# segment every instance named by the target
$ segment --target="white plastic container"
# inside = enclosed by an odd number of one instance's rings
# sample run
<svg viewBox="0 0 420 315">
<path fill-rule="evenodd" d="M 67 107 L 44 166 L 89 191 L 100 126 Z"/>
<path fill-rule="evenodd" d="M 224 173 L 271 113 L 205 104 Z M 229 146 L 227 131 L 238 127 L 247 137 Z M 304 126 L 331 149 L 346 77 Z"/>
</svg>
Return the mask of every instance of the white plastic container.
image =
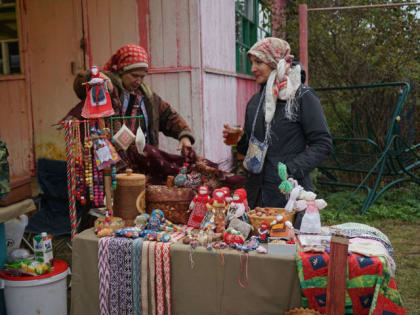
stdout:
<svg viewBox="0 0 420 315">
<path fill-rule="evenodd" d="M 47 315 L 67 315 L 67 277 L 69 270 L 66 263 L 62 261 L 55 260 L 53 271 L 45 275 L 33 277 L 14 277 L 6 276 L 1 272 L 0 287 L 4 287 L 4 292 L 7 315 L 36 315 L 40 314 Z"/>
<path fill-rule="evenodd" d="M 9 255 L 12 250 L 15 249 L 19 248 L 22 240 L 25 228 L 27 226 L 28 222 L 28 218 L 25 214 L 21 215 L 17 218 L 5 222 L 6 243 L 7 249 L 7 255 Z"/>
</svg>

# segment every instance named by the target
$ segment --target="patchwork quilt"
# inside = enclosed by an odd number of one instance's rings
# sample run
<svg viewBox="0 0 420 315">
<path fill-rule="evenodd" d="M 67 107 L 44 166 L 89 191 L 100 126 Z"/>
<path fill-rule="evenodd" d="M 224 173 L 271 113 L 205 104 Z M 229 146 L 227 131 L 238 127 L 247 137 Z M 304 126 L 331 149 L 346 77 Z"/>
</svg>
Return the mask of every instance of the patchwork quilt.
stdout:
<svg viewBox="0 0 420 315">
<path fill-rule="evenodd" d="M 345 314 L 355 314 L 360 315 L 369 314 L 394 315 L 407 314 L 402 305 L 402 300 L 396 285 L 396 281 L 391 275 L 386 259 L 383 257 L 367 257 L 355 254 L 348 255 Z M 302 294 L 302 302 L 303 306 L 317 310 L 322 313 L 326 312 L 326 299 L 328 276 L 328 269 L 329 253 L 318 253 L 302 252 L 298 251 L 297 262 L 298 274 L 301 286 Z"/>
</svg>

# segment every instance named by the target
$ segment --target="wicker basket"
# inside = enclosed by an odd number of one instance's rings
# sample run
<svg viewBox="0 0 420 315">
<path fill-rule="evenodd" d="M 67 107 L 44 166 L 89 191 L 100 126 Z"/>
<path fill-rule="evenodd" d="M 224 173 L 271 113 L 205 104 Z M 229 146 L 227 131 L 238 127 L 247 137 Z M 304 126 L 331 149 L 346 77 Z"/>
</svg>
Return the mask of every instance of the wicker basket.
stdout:
<svg viewBox="0 0 420 315">
<path fill-rule="evenodd" d="M 296 308 L 294 309 L 293 309 L 284 313 L 284 315 L 322 315 L 321 313 L 317 311 L 312 309 L 302 308 Z"/>
<path fill-rule="evenodd" d="M 189 188 L 169 187 L 161 185 L 151 185 L 146 187 L 146 212 L 149 213 L 156 209 L 160 209 L 164 212 L 165 218 L 176 224 L 187 224 L 189 216 L 188 209 L 191 202 L 194 196 L 194 192 L 193 189 Z"/>
<path fill-rule="evenodd" d="M 292 222 L 293 224 L 295 213 L 294 211 L 290 213 L 284 210 L 286 209 L 282 208 L 272 208 L 275 212 L 277 214 L 273 216 L 261 216 L 261 217 L 256 214 L 256 210 L 249 211 L 248 215 L 250 223 L 251 223 L 254 228 L 253 233 L 254 235 L 258 235 L 258 230 L 260 226 L 261 223 L 265 221 L 269 223 L 270 224 L 274 219 L 275 221 L 277 215 L 280 214 L 284 216 L 286 220 Z"/>
</svg>

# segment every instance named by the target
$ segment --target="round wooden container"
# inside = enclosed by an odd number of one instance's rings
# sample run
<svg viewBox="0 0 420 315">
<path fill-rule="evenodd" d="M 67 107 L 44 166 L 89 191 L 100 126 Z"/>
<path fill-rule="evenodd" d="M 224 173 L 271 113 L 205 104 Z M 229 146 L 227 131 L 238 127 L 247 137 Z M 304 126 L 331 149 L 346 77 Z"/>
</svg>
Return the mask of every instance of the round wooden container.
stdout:
<svg viewBox="0 0 420 315">
<path fill-rule="evenodd" d="M 170 187 L 162 185 L 149 185 L 146 189 L 146 199 L 147 203 L 146 208 L 147 213 L 151 213 L 154 209 L 161 209 L 164 213 L 164 217 L 175 224 L 187 224 L 189 216 L 188 210 L 190 203 L 194 196 L 194 191 L 190 188 L 182 188 L 174 186 Z"/>
<path fill-rule="evenodd" d="M 290 213 L 284 210 L 286 209 L 282 208 L 270 208 L 274 210 L 275 214 L 275 215 L 271 216 L 259 216 L 257 215 L 255 210 L 252 210 L 248 212 L 248 216 L 250 222 L 254 228 L 253 233 L 254 235 L 258 235 L 258 227 L 259 229 L 261 223 L 265 221 L 269 223 L 269 224 L 274 220 L 276 219 L 276 215 L 281 214 L 282 215 L 284 216 L 286 221 L 290 221 L 292 224 L 294 220 L 295 213 L 294 211 Z M 269 209 L 269 208 L 265 208 L 266 210 Z"/>
<path fill-rule="evenodd" d="M 131 169 L 127 169 L 125 174 L 123 173 L 116 175 L 117 187 L 114 196 L 113 215 L 121 218 L 125 220 L 126 226 L 134 226 L 134 220 L 139 213 L 141 210 L 137 210 L 136 203 L 137 199 L 143 199 L 143 205 L 144 203 L 145 193 L 146 179 L 145 175 L 133 173 Z"/>
</svg>

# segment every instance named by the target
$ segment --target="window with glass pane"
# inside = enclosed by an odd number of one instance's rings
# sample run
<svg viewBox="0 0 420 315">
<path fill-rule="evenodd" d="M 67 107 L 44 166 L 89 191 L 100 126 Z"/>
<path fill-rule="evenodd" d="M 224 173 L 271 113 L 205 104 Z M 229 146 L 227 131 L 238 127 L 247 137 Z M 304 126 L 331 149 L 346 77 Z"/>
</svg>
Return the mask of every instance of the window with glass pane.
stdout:
<svg viewBox="0 0 420 315">
<path fill-rule="evenodd" d="M 251 65 L 247 57 L 247 52 L 257 40 L 270 36 L 271 32 L 271 12 L 266 4 L 265 6 L 262 0 L 235 0 L 236 10 L 236 69 L 238 73 L 251 74 Z"/>
<path fill-rule="evenodd" d="M 17 23 L 16 0 L 0 0 L 0 75 L 3 75 L 21 73 L 20 60 L 19 45 Z"/>
</svg>

